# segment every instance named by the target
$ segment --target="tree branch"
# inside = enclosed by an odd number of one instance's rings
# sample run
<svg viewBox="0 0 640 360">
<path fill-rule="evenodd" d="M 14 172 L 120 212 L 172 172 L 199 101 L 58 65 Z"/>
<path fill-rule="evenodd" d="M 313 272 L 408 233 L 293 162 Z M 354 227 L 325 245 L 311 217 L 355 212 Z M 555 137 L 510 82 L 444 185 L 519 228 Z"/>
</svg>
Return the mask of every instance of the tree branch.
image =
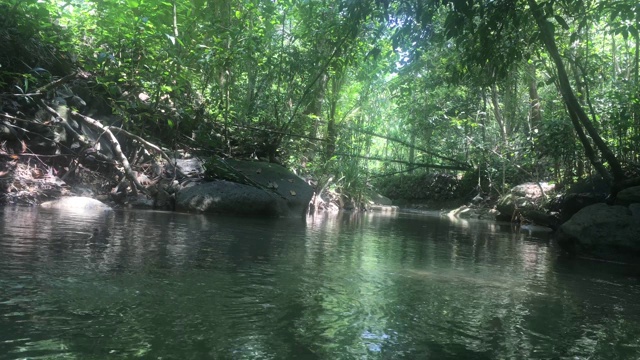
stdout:
<svg viewBox="0 0 640 360">
<path fill-rule="evenodd" d="M 133 191 L 139 190 L 146 195 L 147 192 L 143 185 L 140 184 L 126 157 L 123 153 L 120 145 L 117 139 L 107 126 L 102 125 L 99 121 L 72 111 L 71 115 L 98 129 L 106 134 L 114 149 L 114 151 L 118 158 L 120 163 L 124 169 L 126 178 L 131 182 Z"/>
<path fill-rule="evenodd" d="M 154 144 L 149 142 L 141 137 L 137 135 L 131 133 L 121 128 L 112 126 L 106 126 L 110 130 L 117 131 L 117 133 L 122 134 L 141 143 L 144 146 L 160 154 L 162 158 L 166 160 L 170 164 L 173 166 L 174 171 L 183 177 L 187 177 L 177 166 L 171 159 L 161 148 Z M 72 112 L 72 115 L 79 115 L 79 114 Z"/>
<path fill-rule="evenodd" d="M 378 161 L 385 162 L 390 162 L 404 164 L 412 166 L 416 168 L 433 168 L 449 170 L 456 170 L 461 171 L 468 170 L 468 167 L 444 165 L 435 164 L 419 163 L 411 163 L 407 161 L 391 159 L 388 159 L 380 157 L 375 157 L 359 155 L 354 155 L 341 153 L 337 153 L 334 155 L 338 156 L 353 157 L 368 160 Z"/>
<path fill-rule="evenodd" d="M 394 142 L 419 150 L 427 154 L 439 159 L 449 161 L 453 163 L 462 168 L 461 170 L 466 170 L 471 168 L 471 166 L 458 160 L 449 157 L 443 156 L 428 150 L 418 147 L 407 142 L 399 139 L 379 134 L 369 131 L 362 129 L 351 129 L 357 132 L 388 140 Z"/>
<path fill-rule="evenodd" d="M 76 72 L 72 73 L 52 82 L 41 87 L 36 90 L 36 94 L 41 94 L 46 92 L 54 88 L 58 87 L 76 77 L 79 74 Z"/>
</svg>

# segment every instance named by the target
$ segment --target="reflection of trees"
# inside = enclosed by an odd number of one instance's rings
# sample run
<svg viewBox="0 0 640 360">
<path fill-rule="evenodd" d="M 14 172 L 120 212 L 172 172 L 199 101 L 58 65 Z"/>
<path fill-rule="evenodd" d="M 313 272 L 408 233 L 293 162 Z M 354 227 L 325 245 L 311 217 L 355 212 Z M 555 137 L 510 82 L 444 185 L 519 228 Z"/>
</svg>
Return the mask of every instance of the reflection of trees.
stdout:
<svg viewBox="0 0 640 360">
<path fill-rule="evenodd" d="M 21 227 L 3 229 L 0 269 L 14 269 L 24 272 L 43 265 L 50 267 L 22 290 L 9 294 L 29 297 L 23 302 L 3 306 L 0 293 L 0 311 L 22 311 L 31 317 L 20 325 L 8 324 L 18 336 L 29 337 L 37 330 L 51 346 L 66 347 L 70 353 L 102 355 L 113 350 L 116 357 L 172 356 L 260 358 L 482 358 L 583 357 L 592 354 L 612 354 L 612 358 L 633 357 L 638 345 L 639 305 L 629 299 L 640 294 L 638 287 L 620 287 L 620 274 L 607 275 L 590 264 L 559 261 L 548 243 L 491 223 L 470 221 L 464 226 L 434 217 L 403 215 L 397 218 L 359 214 L 310 217 L 306 219 L 242 219 L 145 212 L 117 212 L 106 218 L 74 222 L 51 214 L 28 211 L 3 215 L 5 223 L 22 224 L 33 239 L 25 241 L 27 256 L 14 256 Z M 52 336 L 62 327 L 66 332 Z"/>
<path fill-rule="evenodd" d="M 402 218 L 393 221 L 364 217 L 364 231 L 353 233 L 340 227 L 323 242 L 314 237 L 314 258 L 308 257 L 306 266 L 324 275 L 305 299 L 311 310 L 303 316 L 304 329 L 323 329 L 315 334 L 317 351 L 324 354 L 347 353 L 352 357 L 381 353 L 393 357 L 421 358 L 430 354 L 438 358 L 515 358 L 546 357 L 589 354 L 592 349 L 588 343 L 607 334 L 601 326 L 602 318 L 580 325 L 585 319 L 576 317 L 572 308 L 585 301 L 582 297 L 557 288 L 558 281 L 552 267 L 556 256 L 544 240 L 533 241 L 523 234 L 498 233 L 500 227 L 493 223 L 467 222 L 464 227 L 435 220 Z M 337 264 L 349 264 L 348 270 L 340 270 Z M 550 313 L 548 307 L 554 308 L 557 314 Z M 336 256 L 344 258 L 333 262 Z"/>
</svg>

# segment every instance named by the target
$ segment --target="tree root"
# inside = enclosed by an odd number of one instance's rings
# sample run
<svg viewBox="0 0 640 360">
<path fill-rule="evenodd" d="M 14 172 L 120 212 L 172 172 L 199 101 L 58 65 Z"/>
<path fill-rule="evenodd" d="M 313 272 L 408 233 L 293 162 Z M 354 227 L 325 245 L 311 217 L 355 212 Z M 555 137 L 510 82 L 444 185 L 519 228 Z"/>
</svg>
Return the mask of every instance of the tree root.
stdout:
<svg viewBox="0 0 640 360">
<path fill-rule="evenodd" d="M 107 135 L 108 139 L 112 145 L 115 153 L 119 160 L 120 165 L 123 167 L 126 177 L 131 184 L 131 189 L 135 192 L 138 190 L 147 195 L 147 189 L 138 181 L 135 173 L 132 169 L 126 157 L 123 153 L 120 144 L 117 139 L 109 129 L 98 121 L 89 117 L 73 112 L 72 113 L 73 116 L 83 121 L 89 125 L 101 131 Z M 72 128 L 64 118 L 55 110 L 47 105 L 43 100 L 39 100 L 39 104 L 59 122 L 65 129 L 70 134 L 85 147 L 91 147 L 91 144 L 81 135 Z M 104 160 L 111 162 L 107 157 L 96 151 L 96 155 Z"/>
<path fill-rule="evenodd" d="M 121 128 L 112 126 L 108 126 L 109 130 L 117 131 L 118 134 L 122 134 L 141 143 L 146 148 L 160 154 L 162 158 L 172 165 L 174 171 L 182 177 L 187 177 L 177 166 L 172 160 L 161 148 L 154 144 L 149 142 L 141 137 L 137 135 L 131 133 Z M 72 112 L 72 115 L 76 114 Z"/>
<path fill-rule="evenodd" d="M 103 125 L 99 121 L 72 111 L 71 114 L 74 118 L 79 119 L 93 127 L 101 131 L 106 135 L 112 146 L 115 153 L 119 160 L 120 165 L 123 167 L 126 177 L 131 184 L 132 192 L 138 190 L 147 195 L 147 189 L 138 181 L 137 176 L 131 167 L 128 160 L 122 151 L 122 149 L 119 142 L 108 126 Z"/>
</svg>

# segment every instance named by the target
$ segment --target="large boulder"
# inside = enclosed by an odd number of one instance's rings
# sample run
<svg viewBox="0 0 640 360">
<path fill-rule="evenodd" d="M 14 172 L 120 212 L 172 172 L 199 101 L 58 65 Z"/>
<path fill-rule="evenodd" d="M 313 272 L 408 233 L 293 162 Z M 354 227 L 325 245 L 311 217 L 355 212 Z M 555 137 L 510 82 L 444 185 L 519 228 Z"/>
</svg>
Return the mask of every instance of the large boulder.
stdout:
<svg viewBox="0 0 640 360">
<path fill-rule="evenodd" d="M 205 183 L 185 188 L 178 192 L 176 198 L 176 211 L 212 213 L 251 216 L 285 216 L 289 213 L 286 200 L 271 192 L 256 187 L 222 180 Z"/>
<path fill-rule="evenodd" d="M 578 180 L 567 189 L 564 194 L 555 198 L 549 205 L 549 210 L 560 213 L 559 214 L 561 224 L 567 221 L 580 210 L 588 206 L 599 203 L 605 203 L 610 193 L 610 184 L 598 175 L 592 175 Z"/>
<path fill-rule="evenodd" d="M 631 187 L 621 190 L 617 195 L 616 200 L 616 204 L 621 205 L 629 205 L 635 203 L 640 203 L 640 186 Z"/>
<path fill-rule="evenodd" d="M 387 197 L 384 196 L 373 191 L 368 191 L 366 195 L 370 198 L 369 203 L 371 205 L 376 205 L 389 206 L 393 205 L 392 200 Z"/>
<path fill-rule="evenodd" d="M 561 226 L 557 235 L 557 241 L 563 250 L 572 254 L 588 254 L 604 258 L 615 258 L 621 256 L 635 256 L 640 255 L 640 210 L 637 203 L 629 207 L 615 205 L 611 206 L 603 203 L 599 203 L 585 207 L 574 215 L 571 219 Z"/>
<path fill-rule="evenodd" d="M 528 211 L 535 210 L 539 208 L 542 201 L 543 190 L 546 196 L 555 189 L 554 185 L 546 183 L 524 183 L 512 188 L 509 193 L 500 198 L 496 206 L 499 213 L 499 215 L 495 218 L 500 221 L 511 221 L 517 209 L 521 213 Z"/>
<path fill-rule="evenodd" d="M 176 207 L 177 211 L 222 213 L 237 215 L 272 216 L 301 216 L 305 214 L 313 194 L 313 189 L 303 180 L 282 166 L 277 164 L 262 162 L 227 160 L 226 164 L 240 173 L 250 181 L 251 185 L 221 180 L 205 183 L 182 189 L 176 194 Z"/>
<path fill-rule="evenodd" d="M 255 161 L 226 160 L 227 163 L 237 170 L 241 172 L 252 181 L 262 186 L 270 189 L 281 197 L 286 200 L 289 212 L 293 215 L 305 215 L 314 192 L 313 188 L 304 180 L 283 166 L 278 164 Z"/>
<path fill-rule="evenodd" d="M 98 200 L 92 198 L 79 196 L 68 196 L 70 197 L 65 197 L 55 200 L 45 202 L 40 205 L 40 207 L 48 209 L 52 209 L 72 211 L 108 211 L 112 208 Z"/>
<path fill-rule="evenodd" d="M 606 195 L 601 193 L 568 193 L 557 200 L 558 203 L 554 206 L 554 210 L 558 210 L 560 213 L 560 221 L 565 222 L 582 209 L 591 205 L 601 203 L 605 203 L 606 199 Z"/>
</svg>

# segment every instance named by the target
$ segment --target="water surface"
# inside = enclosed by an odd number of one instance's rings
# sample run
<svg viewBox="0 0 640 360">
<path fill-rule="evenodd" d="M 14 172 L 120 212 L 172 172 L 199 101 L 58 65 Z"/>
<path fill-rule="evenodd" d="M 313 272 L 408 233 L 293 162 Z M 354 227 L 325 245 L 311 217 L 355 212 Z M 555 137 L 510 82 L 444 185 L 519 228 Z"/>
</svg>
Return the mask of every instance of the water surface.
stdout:
<svg viewBox="0 0 640 360">
<path fill-rule="evenodd" d="M 80 213 L 11 207 L 0 209 L 0 359 L 487 359 L 640 359 L 640 284 L 635 269 L 625 265 L 561 258 L 545 231 L 527 231 L 484 221 L 459 222 L 429 214 L 350 214 L 292 219 L 252 219 L 135 211 Z"/>
</svg>

